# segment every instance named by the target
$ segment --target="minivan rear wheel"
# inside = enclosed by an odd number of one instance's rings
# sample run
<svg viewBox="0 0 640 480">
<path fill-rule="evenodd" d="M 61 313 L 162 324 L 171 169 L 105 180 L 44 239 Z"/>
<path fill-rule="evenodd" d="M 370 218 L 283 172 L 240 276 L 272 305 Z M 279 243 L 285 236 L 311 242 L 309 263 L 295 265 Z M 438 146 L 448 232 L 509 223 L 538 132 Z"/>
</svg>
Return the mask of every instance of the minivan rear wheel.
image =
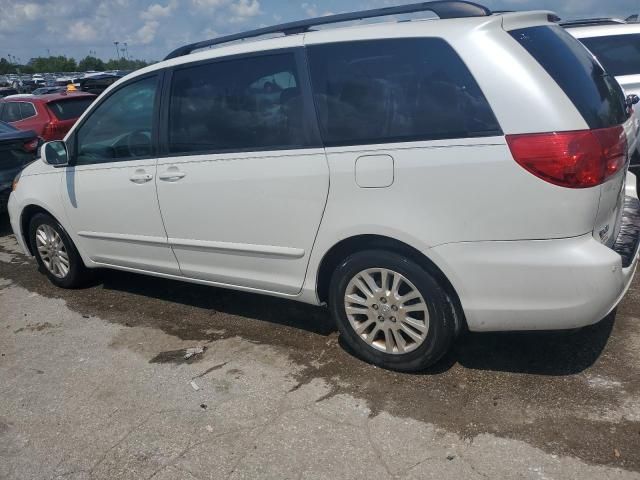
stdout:
<svg viewBox="0 0 640 480">
<path fill-rule="evenodd" d="M 41 271 L 45 273 L 51 282 L 60 288 L 77 288 L 84 285 L 89 278 L 90 274 L 71 239 L 62 226 L 50 214 L 38 213 L 31 220 L 29 226 L 29 239 L 32 251 L 35 256 Z"/>
<path fill-rule="evenodd" d="M 329 295 L 330 308 L 343 338 L 356 355 L 369 362 L 388 369 L 403 371 L 415 371 L 424 369 L 438 361 L 449 349 L 455 337 L 455 320 L 452 316 L 445 292 L 428 272 L 407 257 L 397 253 L 379 250 L 371 250 L 353 254 L 339 264 L 332 277 Z"/>
</svg>

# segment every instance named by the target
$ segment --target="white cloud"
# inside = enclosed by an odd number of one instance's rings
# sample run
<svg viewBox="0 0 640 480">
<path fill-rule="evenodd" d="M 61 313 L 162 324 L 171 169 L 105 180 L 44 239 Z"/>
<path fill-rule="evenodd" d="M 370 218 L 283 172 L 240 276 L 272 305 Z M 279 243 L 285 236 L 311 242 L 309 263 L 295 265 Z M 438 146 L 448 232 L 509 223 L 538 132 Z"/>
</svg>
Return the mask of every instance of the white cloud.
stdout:
<svg viewBox="0 0 640 480">
<path fill-rule="evenodd" d="M 136 33 L 136 40 L 145 45 L 152 43 L 155 39 L 156 34 L 159 26 L 159 22 L 155 20 L 148 20 Z"/>
<path fill-rule="evenodd" d="M 158 19 L 158 18 L 167 17 L 171 14 L 176 5 L 174 0 L 165 6 L 158 4 L 153 4 L 149 6 L 146 10 L 140 13 L 140 18 L 146 21 L 150 21 Z"/>
<path fill-rule="evenodd" d="M 314 4 L 303 3 L 302 2 L 301 7 L 305 12 L 307 16 L 312 17 L 317 17 L 318 15 L 317 10 L 317 6 Z"/>
<path fill-rule="evenodd" d="M 230 0 L 192 0 L 192 5 L 200 9 L 204 10 L 208 10 L 212 12 L 219 8 L 228 4 Z"/>
<path fill-rule="evenodd" d="M 87 22 L 80 20 L 73 23 L 68 30 L 66 37 L 71 40 L 75 40 L 84 43 L 94 41 L 97 37 L 97 32 L 95 28 Z"/>
<path fill-rule="evenodd" d="M 42 8 L 38 4 L 29 2 L 27 3 L 16 3 L 1 1 L 0 6 L 0 32 L 9 32 L 18 30 L 24 25 L 30 22 L 34 22 L 40 18 L 42 13 Z"/>
<path fill-rule="evenodd" d="M 241 22 L 245 21 L 250 18 L 261 14 L 260 5 L 259 0 L 238 0 L 229 6 L 229 9 L 233 16 L 229 20 L 232 22 Z"/>
</svg>

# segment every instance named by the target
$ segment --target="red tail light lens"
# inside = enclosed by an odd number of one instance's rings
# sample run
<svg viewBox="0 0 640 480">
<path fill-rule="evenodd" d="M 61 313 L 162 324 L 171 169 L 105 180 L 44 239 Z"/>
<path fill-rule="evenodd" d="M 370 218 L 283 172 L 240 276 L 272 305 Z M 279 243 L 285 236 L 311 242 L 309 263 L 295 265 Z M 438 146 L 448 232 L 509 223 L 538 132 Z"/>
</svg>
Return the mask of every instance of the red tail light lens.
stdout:
<svg viewBox="0 0 640 480">
<path fill-rule="evenodd" d="M 43 131 L 43 138 L 48 141 L 53 140 L 59 139 L 64 133 L 64 128 L 59 123 L 55 122 L 50 122 L 45 125 Z"/>
<path fill-rule="evenodd" d="M 515 135 L 507 135 L 506 139 L 513 156 L 517 163 L 536 176 L 552 184 L 570 188 L 590 188 L 601 184 L 608 178 L 623 169 L 627 160 L 627 140 L 622 125 L 605 129 L 537 134 Z"/>
</svg>

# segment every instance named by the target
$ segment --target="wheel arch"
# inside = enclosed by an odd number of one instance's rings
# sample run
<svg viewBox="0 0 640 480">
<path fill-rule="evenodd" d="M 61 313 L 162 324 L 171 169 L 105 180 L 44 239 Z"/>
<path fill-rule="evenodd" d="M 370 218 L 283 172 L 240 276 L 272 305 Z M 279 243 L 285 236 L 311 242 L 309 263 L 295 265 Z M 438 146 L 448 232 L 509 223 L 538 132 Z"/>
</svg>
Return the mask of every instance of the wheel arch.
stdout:
<svg viewBox="0 0 640 480">
<path fill-rule="evenodd" d="M 444 273 L 433 261 L 420 251 L 404 242 L 393 238 L 380 235 L 364 234 L 350 237 L 342 240 L 329 249 L 320 262 L 317 273 L 316 284 L 316 293 L 319 300 L 324 303 L 328 302 L 330 280 L 333 273 L 342 260 L 351 255 L 360 251 L 375 249 L 390 251 L 407 256 L 434 277 L 446 293 L 456 325 L 456 334 L 467 328 L 466 319 L 458 293 L 450 281 Z"/>
<path fill-rule="evenodd" d="M 29 237 L 29 226 L 32 218 L 39 213 L 42 213 L 50 216 L 60 223 L 58 218 L 46 209 L 39 205 L 34 204 L 30 204 L 23 208 L 20 218 L 20 227 L 22 239 L 27 248 L 32 256 L 34 255 L 33 249 Z"/>
</svg>

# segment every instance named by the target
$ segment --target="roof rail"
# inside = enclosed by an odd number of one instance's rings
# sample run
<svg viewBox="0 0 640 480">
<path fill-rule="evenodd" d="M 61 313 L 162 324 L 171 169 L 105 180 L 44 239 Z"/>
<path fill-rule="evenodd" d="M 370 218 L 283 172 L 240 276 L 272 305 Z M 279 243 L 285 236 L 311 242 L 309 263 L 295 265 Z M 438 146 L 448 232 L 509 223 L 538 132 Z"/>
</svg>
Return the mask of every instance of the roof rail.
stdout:
<svg viewBox="0 0 640 480">
<path fill-rule="evenodd" d="M 627 23 L 624 20 L 616 18 L 594 18 L 590 19 L 580 19 L 564 21 L 558 23 L 562 26 L 566 28 L 573 28 L 586 26 L 609 25 L 623 24 Z"/>
<path fill-rule="evenodd" d="M 196 50 L 221 44 L 270 34 L 281 33 L 287 35 L 307 32 L 311 27 L 329 24 L 387 16 L 407 14 L 426 11 L 434 12 L 440 19 L 490 16 L 491 12 L 488 8 L 471 2 L 458 0 L 442 0 L 361 11 L 357 12 L 339 14 L 298 21 L 267 27 L 190 44 L 176 49 L 166 56 L 165 60 L 186 55 Z"/>
</svg>

